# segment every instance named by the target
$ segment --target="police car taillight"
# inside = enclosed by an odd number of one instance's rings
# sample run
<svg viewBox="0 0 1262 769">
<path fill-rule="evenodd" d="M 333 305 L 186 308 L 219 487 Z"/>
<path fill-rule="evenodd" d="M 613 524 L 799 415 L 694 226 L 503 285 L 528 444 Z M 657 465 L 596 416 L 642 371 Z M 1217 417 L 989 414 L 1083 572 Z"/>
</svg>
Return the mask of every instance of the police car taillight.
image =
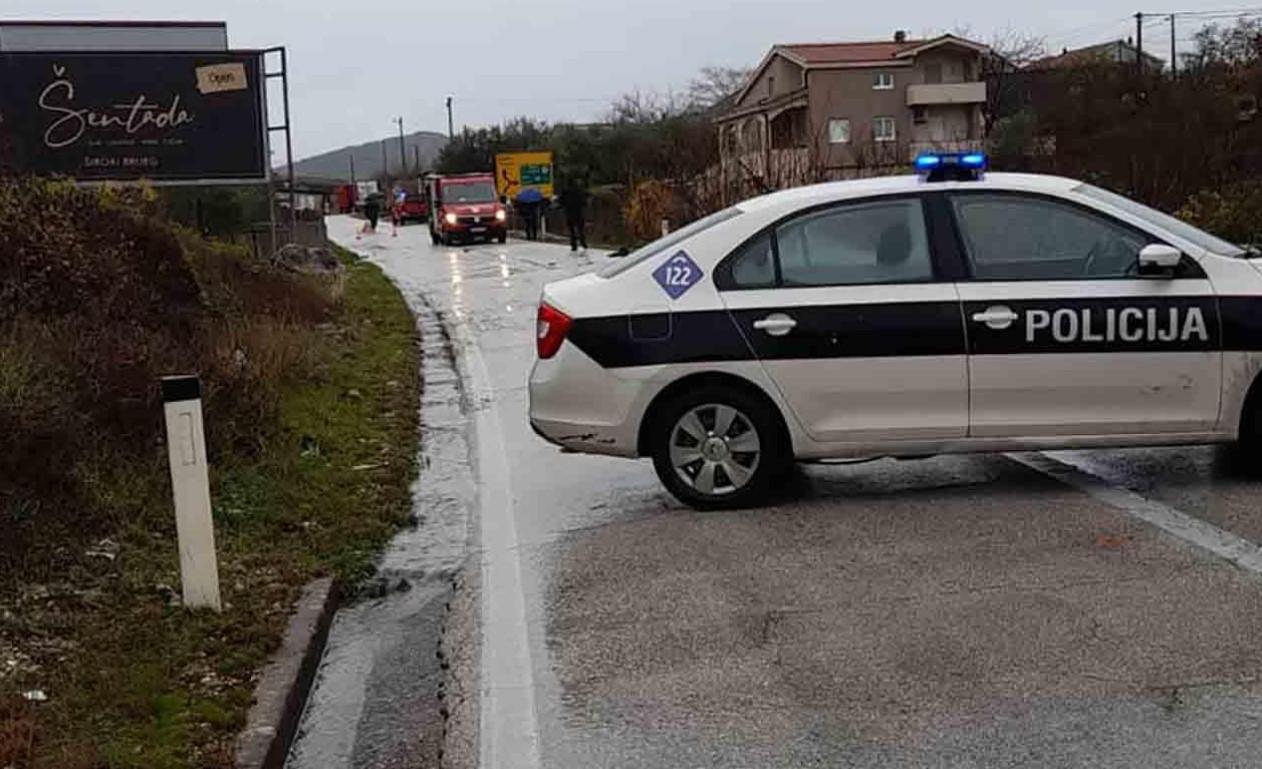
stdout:
<svg viewBox="0 0 1262 769">
<path fill-rule="evenodd" d="M 572 319 L 561 311 L 545 303 L 541 303 L 538 308 L 537 319 L 537 354 L 540 359 L 548 359 L 554 356 L 560 348 L 572 324 Z"/>
<path fill-rule="evenodd" d="M 968 152 L 966 153 L 925 153 L 918 155 L 914 163 L 916 171 L 929 182 L 944 181 L 971 181 L 980 179 L 987 167 L 987 156 L 980 152 Z"/>
</svg>

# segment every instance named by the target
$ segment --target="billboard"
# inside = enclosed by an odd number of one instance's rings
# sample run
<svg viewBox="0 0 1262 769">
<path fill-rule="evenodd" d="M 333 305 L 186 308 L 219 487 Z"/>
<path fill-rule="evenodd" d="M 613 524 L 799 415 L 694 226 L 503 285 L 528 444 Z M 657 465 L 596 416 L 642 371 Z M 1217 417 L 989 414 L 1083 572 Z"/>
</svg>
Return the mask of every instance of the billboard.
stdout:
<svg viewBox="0 0 1262 769">
<path fill-rule="evenodd" d="M 48 52 L 0 53 L 0 168 L 43 175 L 63 175 L 82 181 L 221 182 L 265 181 L 268 173 L 264 89 L 259 52 L 220 52 Z"/>
<path fill-rule="evenodd" d="M 495 157 L 496 169 L 497 191 L 500 196 L 512 199 L 523 189 L 532 187 L 536 189 L 545 197 L 552 197 L 554 193 L 553 182 L 553 156 L 551 151 L 500 153 Z"/>
</svg>

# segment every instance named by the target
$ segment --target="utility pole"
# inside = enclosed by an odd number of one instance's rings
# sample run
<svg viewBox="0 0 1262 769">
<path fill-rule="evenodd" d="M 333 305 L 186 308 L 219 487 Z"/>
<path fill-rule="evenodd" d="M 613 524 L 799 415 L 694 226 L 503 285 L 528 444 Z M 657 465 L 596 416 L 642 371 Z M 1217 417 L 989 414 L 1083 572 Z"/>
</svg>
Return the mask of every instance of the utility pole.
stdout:
<svg viewBox="0 0 1262 769">
<path fill-rule="evenodd" d="M 1135 13 L 1136 23 L 1136 61 L 1137 73 L 1142 76 L 1144 68 L 1143 55 L 1143 20 L 1144 14 L 1140 12 Z"/>
<path fill-rule="evenodd" d="M 405 142 L 402 116 L 394 118 L 397 124 L 399 132 L 399 142 L 401 165 L 401 174 L 406 175 L 407 169 L 407 163 Z"/>
<path fill-rule="evenodd" d="M 454 139 L 454 126 L 452 112 L 453 97 L 449 94 L 446 98 L 446 107 L 448 119 L 449 139 Z"/>
<path fill-rule="evenodd" d="M 1176 14 L 1172 13 L 1169 15 L 1170 31 L 1170 56 L 1171 78 L 1173 79 L 1177 74 L 1176 45 L 1176 37 L 1175 20 Z"/>
<path fill-rule="evenodd" d="M 359 197 L 358 188 L 356 181 L 356 176 L 353 151 L 348 154 L 350 177 L 350 201 L 349 201 L 351 212 L 353 212 Z"/>
<path fill-rule="evenodd" d="M 413 144 L 413 154 L 414 164 L 413 168 L 415 175 L 420 176 L 421 167 L 419 155 L 419 145 Z"/>
<path fill-rule="evenodd" d="M 387 155 L 387 140 L 383 139 L 381 142 L 382 168 L 382 177 L 387 180 L 389 177 Z"/>
</svg>

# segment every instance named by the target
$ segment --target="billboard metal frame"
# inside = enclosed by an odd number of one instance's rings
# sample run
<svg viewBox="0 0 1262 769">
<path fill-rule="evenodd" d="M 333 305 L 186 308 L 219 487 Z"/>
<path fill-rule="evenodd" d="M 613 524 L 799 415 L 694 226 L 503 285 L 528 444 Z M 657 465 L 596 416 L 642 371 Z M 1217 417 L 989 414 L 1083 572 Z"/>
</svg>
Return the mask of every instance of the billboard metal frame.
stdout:
<svg viewBox="0 0 1262 769">
<path fill-rule="evenodd" d="M 285 137 L 287 178 L 286 185 L 289 204 L 289 214 L 291 229 L 296 221 L 296 197 L 293 158 L 289 88 L 287 73 L 287 53 L 285 45 L 264 49 L 260 53 L 260 69 L 263 74 L 264 83 L 260 90 L 263 101 L 265 133 L 263 139 L 267 162 L 267 182 L 272 190 L 272 180 L 270 156 L 270 137 L 273 132 L 282 131 Z M 273 79 L 280 79 L 282 88 L 283 123 L 277 126 L 272 125 L 270 112 L 267 108 L 266 82 Z M 279 71 L 269 72 L 267 68 L 267 54 L 279 53 L 280 67 Z"/>
</svg>

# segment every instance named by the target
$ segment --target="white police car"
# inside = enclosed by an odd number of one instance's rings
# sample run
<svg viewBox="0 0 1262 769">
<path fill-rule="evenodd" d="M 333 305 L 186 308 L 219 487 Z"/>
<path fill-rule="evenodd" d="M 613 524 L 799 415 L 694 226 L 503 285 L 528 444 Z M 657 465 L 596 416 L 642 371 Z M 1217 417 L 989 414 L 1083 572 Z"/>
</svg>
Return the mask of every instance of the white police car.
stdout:
<svg viewBox="0 0 1262 769">
<path fill-rule="evenodd" d="M 1050 176 L 985 173 L 982 155 L 927 155 L 918 160 L 919 175 L 831 183 L 770 194 L 706 217 L 597 272 L 546 285 L 538 313 L 538 358 L 530 378 L 530 419 L 537 433 L 567 449 L 631 457 L 651 456 L 662 482 L 680 500 L 700 508 L 749 504 L 774 485 L 791 461 L 1019 449 L 1225 442 L 1262 438 L 1262 262 L 1236 246 L 1125 198 L 1077 181 Z"/>
</svg>

